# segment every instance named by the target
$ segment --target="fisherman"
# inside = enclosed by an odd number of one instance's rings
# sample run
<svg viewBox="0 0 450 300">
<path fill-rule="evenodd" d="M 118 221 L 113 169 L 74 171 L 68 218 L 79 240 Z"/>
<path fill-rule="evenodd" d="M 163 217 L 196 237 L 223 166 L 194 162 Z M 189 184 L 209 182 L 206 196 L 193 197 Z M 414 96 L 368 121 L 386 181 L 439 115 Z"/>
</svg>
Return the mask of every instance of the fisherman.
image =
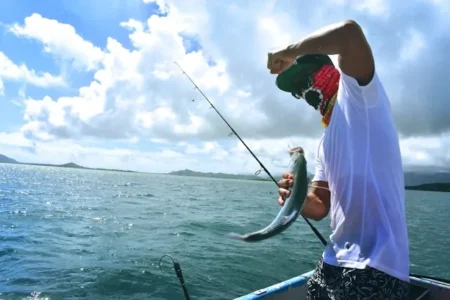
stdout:
<svg viewBox="0 0 450 300">
<path fill-rule="evenodd" d="M 302 216 L 318 221 L 330 214 L 332 232 L 325 249 L 308 284 L 307 299 L 409 299 L 409 252 L 404 200 L 404 177 L 398 136 L 392 116 L 388 97 L 377 74 L 372 50 L 361 28 L 355 21 L 347 20 L 318 30 L 297 43 L 268 55 L 267 66 L 271 74 L 277 74 L 276 83 L 280 89 L 304 100 L 320 113 L 322 123 L 325 128 L 320 140 L 315 157 L 315 172 L 310 189 L 302 211 Z M 279 183 L 279 204 L 283 205 L 290 192 L 293 182 L 293 174 L 285 173 Z M 328 55 L 338 55 L 339 69 L 335 68 Z"/>
</svg>

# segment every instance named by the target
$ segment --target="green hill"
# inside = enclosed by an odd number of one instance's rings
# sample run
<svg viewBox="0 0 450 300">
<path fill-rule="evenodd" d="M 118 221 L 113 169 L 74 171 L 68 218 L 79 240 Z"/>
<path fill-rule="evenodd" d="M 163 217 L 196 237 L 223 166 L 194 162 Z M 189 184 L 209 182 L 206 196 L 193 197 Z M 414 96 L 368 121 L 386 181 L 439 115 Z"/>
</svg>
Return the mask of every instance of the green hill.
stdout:
<svg viewBox="0 0 450 300">
<path fill-rule="evenodd" d="M 138 173 L 134 171 L 124 170 L 113 169 L 95 168 L 90 168 L 81 166 L 72 162 L 67 163 L 63 164 L 55 164 L 33 163 L 29 163 L 19 162 L 7 156 L 0 154 L 0 163 L 15 164 L 25 165 L 42 166 L 51 167 L 72 168 L 78 169 L 95 170 L 109 171 L 124 172 L 133 172 Z"/>
<path fill-rule="evenodd" d="M 422 184 L 414 186 L 406 186 L 405 189 L 410 190 L 432 191 L 446 192 L 450 192 L 450 183 L 432 183 L 428 184 Z"/>
<path fill-rule="evenodd" d="M 19 163 L 15 160 L 4 155 L 0 154 L 0 163 L 9 163 L 16 164 Z"/>
<path fill-rule="evenodd" d="M 436 191 L 445 192 L 450 192 L 450 171 L 434 171 L 429 169 L 425 169 L 422 171 L 418 170 L 405 172 L 405 189 L 408 190 Z M 219 178 L 234 179 L 264 181 L 272 181 L 263 171 L 259 176 L 253 175 L 204 172 L 200 172 L 187 169 L 170 172 L 167 175 Z M 99 168 L 90 168 L 82 166 L 72 162 L 61 164 L 24 163 L 23 163 L 2 154 L 0 154 L 0 163 L 28 165 L 68 168 L 92 170 L 112 171 L 121 172 L 129 172 L 138 173 L 138 172 L 126 170 Z M 277 181 L 281 178 L 281 174 L 272 174 Z M 313 174 L 308 173 L 309 180 L 313 178 Z"/>
</svg>

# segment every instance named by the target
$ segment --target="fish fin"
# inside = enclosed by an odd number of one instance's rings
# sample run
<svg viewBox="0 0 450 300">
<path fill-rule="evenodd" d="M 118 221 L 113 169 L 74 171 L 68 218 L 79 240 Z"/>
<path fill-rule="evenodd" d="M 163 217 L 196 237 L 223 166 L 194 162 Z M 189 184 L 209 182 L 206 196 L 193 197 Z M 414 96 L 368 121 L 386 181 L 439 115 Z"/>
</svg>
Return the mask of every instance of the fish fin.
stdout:
<svg viewBox="0 0 450 300">
<path fill-rule="evenodd" d="M 295 210 L 288 215 L 283 217 L 283 223 L 284 225 L 292 221 L 296 216 L 298 212 L 299 211 Z"/>
<path fill-rule="evenodd" d="M 233 233 L 229 233 L 228 232 L 227 237 L 240 240 L 244 240 L 245 238 L 245 236 L 237 233 L 231 232 Z"/>
</svg>

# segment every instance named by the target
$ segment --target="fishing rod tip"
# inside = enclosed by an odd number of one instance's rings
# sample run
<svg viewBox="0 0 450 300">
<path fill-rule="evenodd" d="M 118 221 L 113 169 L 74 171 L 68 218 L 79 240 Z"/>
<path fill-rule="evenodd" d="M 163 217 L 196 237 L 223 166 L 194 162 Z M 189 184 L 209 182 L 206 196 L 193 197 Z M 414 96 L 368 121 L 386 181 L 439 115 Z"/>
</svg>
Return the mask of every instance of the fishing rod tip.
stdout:
<svg viewBox="0 0 450 300">
<path fill-rule="evenodd" d="M 159 268 L 161 266 L 161 262 L 164 257 L 169 257 L 175 265 L 175 259 L 169 254 L 165 254 L 161 256 L 158 263 Z"/>
</svg>

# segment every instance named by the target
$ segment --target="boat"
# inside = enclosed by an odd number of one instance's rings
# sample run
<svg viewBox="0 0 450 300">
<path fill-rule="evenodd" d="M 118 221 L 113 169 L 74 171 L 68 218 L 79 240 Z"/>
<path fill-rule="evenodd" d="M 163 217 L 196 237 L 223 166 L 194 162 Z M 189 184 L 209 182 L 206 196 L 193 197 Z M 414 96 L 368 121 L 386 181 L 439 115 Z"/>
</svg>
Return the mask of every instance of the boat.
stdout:
<svg viewBox="0 0 450 300">
<path fill-rule="evenodd" d="M 278 283 L 274 285 L 261 289 L 255 291 L 246 295 L 233 299 L 235 300 L 254 300 L 258 299 L 271 300 L 297 300 L 306 299 L 307 282 L 314 272 L 310 271 L 303 274 Z M 414 274 L 410 274 L 410 299 L 419 300 L 438 300 L 450 299 L 450 280 L 443 279 L 429 276 Z"/>
</svg>

